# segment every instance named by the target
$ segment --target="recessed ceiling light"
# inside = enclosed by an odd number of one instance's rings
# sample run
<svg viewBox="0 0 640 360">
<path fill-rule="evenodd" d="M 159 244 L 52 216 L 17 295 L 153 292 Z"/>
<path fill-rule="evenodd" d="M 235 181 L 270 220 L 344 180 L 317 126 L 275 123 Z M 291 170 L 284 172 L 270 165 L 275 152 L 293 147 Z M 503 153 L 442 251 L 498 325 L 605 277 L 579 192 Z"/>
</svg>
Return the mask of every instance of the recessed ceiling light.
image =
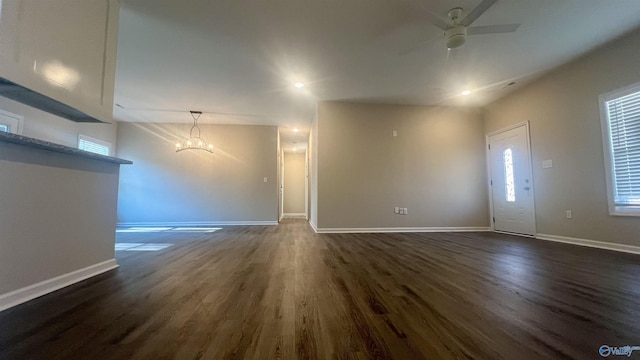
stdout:
<svg viewBox="0 0 640 360">
<path fill-rule="evenodd" d="M 305 86 L 304 83 L 298 82 L 297 82 L 293 85 L 297 88 L 303 88 Z"/>
<path fill-rule="evenodd" d="M 470 90 L 465 90 L 461 92 L 461 95 L 466 96 L 472 93 L 471 92 Z"/>
<path fill-rule="evenodd" d="M 297 132 L 295 133 L 299 132 L 299 129 L 298 128 L 294 128 L 293 131 L 293 132 Z"/>
</svg>

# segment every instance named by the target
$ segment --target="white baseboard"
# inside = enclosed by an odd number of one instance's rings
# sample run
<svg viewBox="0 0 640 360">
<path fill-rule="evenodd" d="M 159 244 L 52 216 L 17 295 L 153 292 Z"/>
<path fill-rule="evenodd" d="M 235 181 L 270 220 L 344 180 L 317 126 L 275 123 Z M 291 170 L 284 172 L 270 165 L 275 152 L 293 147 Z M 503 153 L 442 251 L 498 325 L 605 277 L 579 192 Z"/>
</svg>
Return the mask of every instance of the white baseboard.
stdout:
<svg viewBox="0 0 640 360">
<path fill-rule="evenodd" d="M 537 234 L 536 237 L 538 239 L 550 241 L 559 242 L 577 245 L 616 251 L 636 254 L 640 254 L 640 247 L 636 246 L 615 243 L 611 243 L 599 241 L 584 239 L 560 236 L 544 234 Z"/>
<path fill-rule="evenodd" d="M 318 234 L 318 230 L 316 225 L 310 220 L 309 219 L 309 223 L 312 228 L 316 234 L 317 232 Z"/>
<path fill-rule="evenodd" d="M 73 284 L 116 268 L 119 266 L 114 258 L 100 263 L 96 264 L 50 279 L 4 294 L 0 295 L 0 311 L 2 311 L 41 296 Z"/>
<path fill-rule="evenodd" d="M 306 218 L 306 214 L 304 213 L 284 213 L 283 216 L 283 218 Z"/>
<path fill-rule="evenodd" d="M 400 227 L 378 228 L 316 228 L 312 223 L 312 226 L 317 233 L 393 233 L 416 232 L 482 232 L 491 231 L 491 227 Z"/>
<path fill-rule="evenodd" d="M 205 221 L 201 222 L 122 222 L 117 224 L 118 227 L 197 227 L 201 226 L 205 227 L 212 226 L 250 226 L 257 225 L 261 226 L 266 225 L 278 225 L 278 221 Z"/>
</svg>

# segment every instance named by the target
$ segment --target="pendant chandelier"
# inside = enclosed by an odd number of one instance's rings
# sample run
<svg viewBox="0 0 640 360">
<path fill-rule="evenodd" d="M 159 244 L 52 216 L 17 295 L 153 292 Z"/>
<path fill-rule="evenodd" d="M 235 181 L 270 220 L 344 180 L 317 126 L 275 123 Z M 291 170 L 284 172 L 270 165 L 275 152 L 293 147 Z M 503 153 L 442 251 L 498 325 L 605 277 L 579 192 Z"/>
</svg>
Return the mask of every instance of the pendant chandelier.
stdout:
<svg viewBox="0 0 640 360">
<path fill-rule="evenodd" d="M 190 134 L 188 138 L 187 138 L 181 142 L 176 143 L 176 153 L 184 150 L 203 150 L 208 152 L 213 153 L 213 145 L 206 142 L 201 136 L 201 131 L 198 125 L 198 120 L 202 113 L 201 111 L 189 111 L 193 119 L 193 125 L 190 130 Z"/>
</svg>

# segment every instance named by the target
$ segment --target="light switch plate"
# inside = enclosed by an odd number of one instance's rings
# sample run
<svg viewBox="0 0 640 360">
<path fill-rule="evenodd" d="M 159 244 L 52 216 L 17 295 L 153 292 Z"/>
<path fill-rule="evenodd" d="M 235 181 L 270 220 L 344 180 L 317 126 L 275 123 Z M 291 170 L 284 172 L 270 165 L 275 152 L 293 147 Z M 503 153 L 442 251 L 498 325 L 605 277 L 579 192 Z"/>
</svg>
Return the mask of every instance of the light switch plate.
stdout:
<svg viewBox="0 0 640 360">
<path fill-rule="evenodd" d="M 399 214 L 400 213 L 399 208 L 400 207 L 394 207 L 394 212 L 395 214 Z"/>
<path fill-rule="evenodd" d="M 552 168 L 553 166 L 553 161 L 551 160 L 544 160 L 542 163 L 542 167 L 545 168 Z"/>
</svg>

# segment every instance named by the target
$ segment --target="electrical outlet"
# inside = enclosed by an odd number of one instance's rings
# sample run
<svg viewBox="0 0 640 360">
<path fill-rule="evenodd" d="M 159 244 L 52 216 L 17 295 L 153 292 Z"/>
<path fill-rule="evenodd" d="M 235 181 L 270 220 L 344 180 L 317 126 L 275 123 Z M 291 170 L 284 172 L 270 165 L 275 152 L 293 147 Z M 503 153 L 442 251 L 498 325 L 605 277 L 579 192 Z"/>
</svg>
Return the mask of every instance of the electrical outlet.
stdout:
<svg viewBox="0 0 640 360">
<path fill-rule="evenodd" d="M 264 177 L 263 179 L 263 183 L 264 181 L 265 183 L 268 182 L 268 178 L 266 177 Z"/>
<path fill-rule="evenodd" d="M 394 212 L 395 214 L 399 214 L 400 212 L 399 207 L 394 207 Z"/>
<path fill-rule="evenodd" d="M 572 210 L 566 210 L 566 218 L 568 219 L 572 219 Z"/>
</svg>

